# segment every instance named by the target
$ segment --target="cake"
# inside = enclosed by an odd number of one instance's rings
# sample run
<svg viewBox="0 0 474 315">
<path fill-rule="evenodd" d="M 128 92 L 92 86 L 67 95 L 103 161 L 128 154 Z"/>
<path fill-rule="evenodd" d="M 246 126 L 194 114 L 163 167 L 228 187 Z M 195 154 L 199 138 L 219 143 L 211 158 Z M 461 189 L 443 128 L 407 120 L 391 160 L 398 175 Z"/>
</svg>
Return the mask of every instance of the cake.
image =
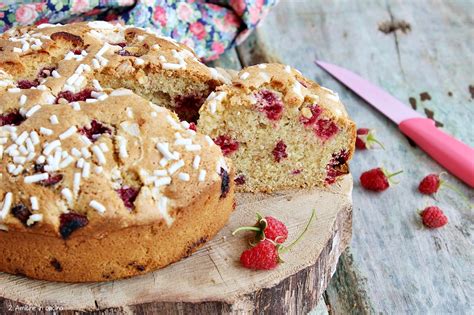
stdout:
<svg viewBox="0 0 474 315">
<path fill-rule="evenodd" d="M 220 86 L 208 98 L 201 108 L 197 130 L 210 136 L 221 148 L 225 156 L 233 160 L 236 171 L 236 190 L 246 192 L 260 191 L 269 192 L 281 189 L 305 187 L 321 187 L 335 183 L 338 177 L 349 172 L 348 163 L 354 152 L 356 133 L 356 126 L 349 118 L 337 94 L 304 77 L 296 70 L 280 64 L 261 64 L 243 69 L 233 78 L 232 83 Z"/>
<path fill-rule="evenodd" d="M 176 114 L 164 107 L 177 108 L 177 95 L 203 97 L 218 81 L 208 69 L 197 61 L 192 53 L 185 47 L 135 28 L 109 28 L 108 24 L 92 22 L 65 26 L 45 26 L 39 29 L 27 28 L 12 30 L 1 36 L 0 44 L 0 188 L 0 271 L 39 279 L 70 282 L 104 281 L 129 277 L 158 269 L 189 255 L 217 233 L 226 223 L 234 207 L 234 169 L 210 138 L 194 131 L 193 125 L 179 121 Z M 136 57 L 120 52 L 146 43 L 151 50 Z M 166 62 L 188 65 L 165 70 Z M 151 83 L 161 78 L 167 83 L 159 87 Z M 129 72 L 120 70 L 124 63 L 133 65 Z M 112 45 L 123 38 L 123 33 L 128 44 Z M 156 61 L 162 55 L 168 60 L 163 63 Z M 134 89 L 117 88 L 118 84 Z"/>
<path fill-rule="evenodd" d="M 13 28 L 0 36 L 0 68 L 11 74 L 19 87 L 44 85 L 55 94 L 62 92 L 74 95 L 87 92 L 95 86 L 86 86 L 95 78 L 104 88 L 127 88 L 155 103 L 173 110 L 182 120 L 195 121 L 200 107 L 209 94 L 219 85 L 227 80 L 223 72 L 206 66 L 199 61 L 193 51 L 185 45 L 176 42 L 170 38 L 160 36 L 150 30 L 127 26 L 115 25 L 102 21 L 96 21 L 60 25 L 42 24 L 37 26 Z M 52 75 L 54 70 L 62 77 L 67 77 L 66 85 L 63 78 Z M 90 67 L 83 68 L 81 63 Z"/>
</svg>

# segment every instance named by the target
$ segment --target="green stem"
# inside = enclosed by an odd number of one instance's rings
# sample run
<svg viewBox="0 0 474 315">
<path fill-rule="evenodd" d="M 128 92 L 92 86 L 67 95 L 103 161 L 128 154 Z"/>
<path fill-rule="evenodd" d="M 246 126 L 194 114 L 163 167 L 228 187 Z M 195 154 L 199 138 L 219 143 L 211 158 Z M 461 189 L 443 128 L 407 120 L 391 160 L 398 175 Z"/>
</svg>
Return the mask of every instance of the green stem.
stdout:
<svg viewBox="0 0 474 315">
<path fill-rule="evenodd" d="M 236 230 L 232 232 L 232 235 L 236 236 L 235 235 L 235 234 L 241 231 L 254 231 L 259 232 L 262 230 L 258 227 L 252 226 L 242 226 L 244 227 L 240 227 L 236 229 Z"/>
<path fill-rule="evenodd" d="M 302 238 L 309 228 L 309 227 L 315 216 L 315 214 L 316 210 L 314 209 L 313 208 L 311 216 L 304 230 L 303 231 L 296 240 L 292 242 L 289 246 L 283 247 L 280 248 L 282 249 L 278 252 L 280 253 L 284 253 L 289 250 Z"/>
<path fill-rule="evenodd" d="M 369 134 L 367 138 L 367 142 L 374 142 L 381 146 L 383 150 L 384 149 L 385 151 L 385 149 L 384 145 L 373 136 L 374 135 Z"/>
<path fill-rule="evenodd" d="M 399 171 L 388 175 L 387 178 L 390 178 L 399 174 L 403 173 L 403 170 L 401 170 Z"/>
</svg>

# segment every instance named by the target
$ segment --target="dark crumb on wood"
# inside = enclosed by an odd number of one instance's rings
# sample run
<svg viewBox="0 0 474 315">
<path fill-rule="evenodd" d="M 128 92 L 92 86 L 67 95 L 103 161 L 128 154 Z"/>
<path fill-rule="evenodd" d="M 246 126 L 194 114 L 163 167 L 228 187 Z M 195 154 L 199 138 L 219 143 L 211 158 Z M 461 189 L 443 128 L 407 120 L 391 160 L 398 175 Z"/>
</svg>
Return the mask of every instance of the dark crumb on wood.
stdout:
<svg viewBox="0 0 474 315">
<path fill-rule="evenodd" d="M 443 127 L 444 125 L 444 124 L 434 119 L 434 112 L 431 110 L 427 108 L 425 108 L 424 111 L 427 117 L 435 121 L 436 128 L 437 127 Z"/>
<path fill-rule="evenodd" d="M 400 30 L 405 34 L 411 31 L 411 25 L 407 22 L 403 20 L 396 20 L 392 21 L 387 21 L 380 23 L 378 29 L 382 32 L 386 34 L 389 34 L 398 30 Z"/>
<path fill-rule="evenodd" d="M 473 85 L 469 85 L 469 90 L 471 97 L 471 99 L 474 99 L 474 87 Z"/>
<path fill-rule="evenodd" d="M 421 101 L 431 100 L 431 97 L 429 93 L 427 92 L 422 92 L 421 94 L 420 92 L 420 97 Z"/>
<path fill-rule="evenodd" d="M 411 104 L 412 109 L 416 110 L 417 109 L 417 105 L 416 100 L 414 97 L 410 97 L 409 100 L 410 106 Z"/>
<path fill-rule="evenodd" d="M 452 97 L 453 95 L 454 94 L 450 91 L 448 91 L 448 96 Z M 471 98 L 472 96 L 472 91 L 471 93 Z"/>
</svg>

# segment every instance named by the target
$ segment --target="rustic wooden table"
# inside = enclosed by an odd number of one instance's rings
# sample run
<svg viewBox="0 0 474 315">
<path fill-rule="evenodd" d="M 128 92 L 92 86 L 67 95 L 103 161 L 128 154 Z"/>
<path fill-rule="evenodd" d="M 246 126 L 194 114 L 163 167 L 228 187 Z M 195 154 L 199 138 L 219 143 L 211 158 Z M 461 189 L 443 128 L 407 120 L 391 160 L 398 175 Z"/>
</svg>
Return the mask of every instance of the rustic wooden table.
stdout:
<svg viewBox="0 0 474 315">
<path fill-rule="evenodd" d="M 417 194 L 416 188 L 419 181 L 425 174 L 444 171 L 441 167 L 405 138 L 390 121 L 313 64 L 315 59 L 327 61 L 350 69 L 380 86 L 421 113 L 436 120 L 445 131 L 474 147 L 474 114 L 473 19 L 474 3 L 470 0 L 443 1 L 439 0 L 366 0 L 354 1 L 282 0 L 253 35 L 236 49 L 229 52 L 214 64 L 235 69 L 261 62 L 279 62 L 289 64 L 302 71 L 305 75 L 338 92 L 353 118 L 359 126 L 375 128 L 387 149 L 356 153 L 351 165 L 355 183 L 353 196 L 354 202 L 353 239 L 350 249 L 341 257 L 337 271 L 332 281 L 315 313 L 409 313 L 466 314 L 474 312 L 474 292 L 473 213 L 456 194 L 445 190 L 435 199 Z M 381 165 L 390 170 L 404 170 L 398 185 L 381 194 L 372 194 L 361 189 L 357 179 L 362 171 Z M 428 230 L 419 225 L 416 210 L 432 204 L 440 206 L 449 218 L 449 224 L 440 230 Z M 474 192 L 451 176 L 447 179 L 473 200 Z"/>
</svg>

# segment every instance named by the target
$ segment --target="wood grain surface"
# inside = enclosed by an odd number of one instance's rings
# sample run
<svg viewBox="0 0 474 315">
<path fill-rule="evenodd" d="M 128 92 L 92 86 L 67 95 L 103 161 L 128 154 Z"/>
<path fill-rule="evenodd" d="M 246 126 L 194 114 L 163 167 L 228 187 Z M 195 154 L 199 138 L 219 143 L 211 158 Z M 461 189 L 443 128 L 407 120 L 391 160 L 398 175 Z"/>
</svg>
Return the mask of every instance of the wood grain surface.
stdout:
<svg viewBox="0 0 474 315">
<path fill-rule="evenodd" d="M 102 283 L 76 284 L 61 283 L 33 280 L 23 277 L 0 273 L 0 314 L 33 310 L 43 313 L 50 308 L 66 314 L 76 311 L 99 311 L 103 313 L 197 314 L 232 313 L 286 314 L 307 313 L 315 307 L 336 268 L 338 258 L 350 242 L 352 210 L 352 177 L 348 175 L 328 189 L 318 189 L 280 192 L 272 194 L 238 194 L 237 207 L 228 224 L 218 235 L 190 257 L 158 271 L 129 279 Z M 253 271 L 241 267 L 239 261 L 240 253 L 247 247 L 249 239 L 245 235 L 231 236 L 231 232 L 240 226 L 255 223 L 255 212 L 278 217 L 287 224 L 290 240 L 295 240 L 307 224 L 314 208 L 317 216 L 310 225 L 306 235 L 289 252 L 282 256 L 285 262 L 273 271 Z"/>
<path fill-rule="evenodd" d="M 456 194 L 447 190 L 441 191 L 435 199 L 418 194 L 416 188 L 421 178 L 429 173 L 442 172 L 442 168 L 404 137 L 390 121 L 314 65 L 314 60 L 319 59 L 345 67 L 367 78 L 421 113 L 436 120 L 442 129 L 472 146 L 474 142 L 473 71 L 473 1 L 450 1 L 342 0 L 336 1 L 282 0 L 257 30 L 238 50 L 238 58 L 246 65 L 267 61 L 275 61 L 289 64 L 301 70 L 305 75 L 338 92 L 358 126 L 374 128 L 387 149 L 356 153 L 351 168 L 354 178 L 354 234 L 350 249 L 341 258 L 337 272 L 325 296 L 331 314 L 365 313 L 418 314 L 466 314 L 474 312 L 473 294 L 474 290 L 473 212 Z M 380 194 L 370 193 L 360 188 L 358 178 L 362 172 L 379 165 L 393 171 L 403 169 L 399 184 Z M 416 211 L 429 205 L 438 205 L 444 210 L 450 221 L 446 227 L 438 230 L 427 230 L 420 226 Z M 473 201 L 474 192 L 449 174 L 447 179 Z M 406 24 L 410 24 L 410 29 L 386 31 L 386 25 Z"/>
</svg>

